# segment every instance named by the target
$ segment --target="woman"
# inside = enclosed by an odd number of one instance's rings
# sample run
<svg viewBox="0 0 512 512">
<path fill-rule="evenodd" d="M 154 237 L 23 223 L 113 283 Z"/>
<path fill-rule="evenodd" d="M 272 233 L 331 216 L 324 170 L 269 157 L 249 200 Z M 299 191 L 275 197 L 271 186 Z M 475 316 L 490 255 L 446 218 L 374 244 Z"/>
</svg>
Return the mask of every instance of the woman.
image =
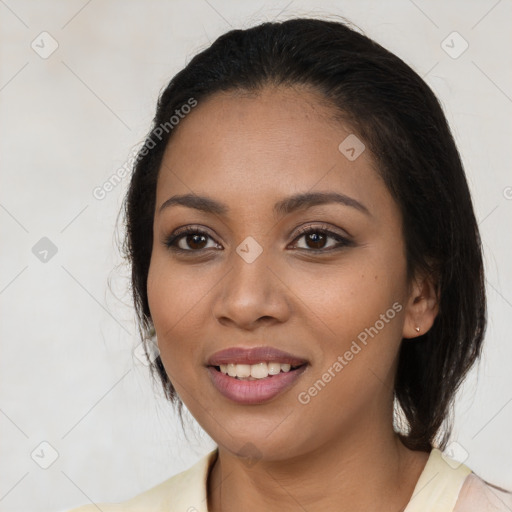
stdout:
<svg viewBox="0 0 512 512">
<path fill-rule="evenodd" d="M 119 505 L 99 505 L 102 510 L 144 511 L 335 510 L 429 511 L 507 510 L 512 507 L 512 495 L 481 480 L 466 466 L 441 453 L 449 436 L 448 413 L 455 391 L 480 354 L 486 321 L 484 278 L 479 233 L 460 157 L 439 103 L 424 81 L 396 56 L 341 22 L 294 19 L 225 33 L 172 79 L 158 101 L 154 126 L 138 156 L 125 205 L 127 232 L 125 248 L 132 266 L 133 293 L 143 338 L 148 341 L 154 328 L 160 353 L 153 365 L 169 399 L 179 407 L 184 403 L 218 447 L 188 470 Z M 95 510 L 94 504 L 76 511 Z"/>
</svg>

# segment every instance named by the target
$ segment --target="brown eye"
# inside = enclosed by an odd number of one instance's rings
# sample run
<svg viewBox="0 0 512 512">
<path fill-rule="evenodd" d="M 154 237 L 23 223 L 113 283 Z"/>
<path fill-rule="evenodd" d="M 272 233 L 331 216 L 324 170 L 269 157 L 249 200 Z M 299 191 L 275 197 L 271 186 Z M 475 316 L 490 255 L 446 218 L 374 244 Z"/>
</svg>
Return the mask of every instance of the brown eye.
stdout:
<svg viewBox="0 0 512 512">
<path fill-rule="evenodd" d="M 171 235 L 165 240 L 164 244 L 171 250 L 191 253 L 196 252 L 200 252 L 205 249 L 219 247 L 213 240 L 209 234 L 200 229 L 191 227 L 187 227 L 187 228 L 179 230 Z M 207 245 L 210 240 L 213 245 Z"/>
<path fill-rule="evenodd" d="M 318 232 L 313 232 L 306 235 L 305 236 L 306 244 L 311 248 L 315 249 L 319 249 L 323 248 L 326 242 L 327 237 L 323 234 Z"/>
<path fill-rule="evenodd" d="M 190 235 L 186 235 L 188 236 L 184 237 L 179 241 L 185 241 L 185 243 L 189 248 L 194 249 L 203 249 L 205 245 L 207 242 L 207 238 L 205 235 L 201 234 L 192 234 Z"/>
<path fill-rule="evenodd" d="M 308 227 L 300 230 L 301 234 L 295 240 L 295 244 L 297 244 L 297 248 L 312 252 L 328 252 L 335 249 L 342 248 L 346 246 L 352 246 L 353 242 L 346 238 L 325 228 Z M 304 239 L 304 245 L 300 246 L 297 241 Z"/>
</svg>

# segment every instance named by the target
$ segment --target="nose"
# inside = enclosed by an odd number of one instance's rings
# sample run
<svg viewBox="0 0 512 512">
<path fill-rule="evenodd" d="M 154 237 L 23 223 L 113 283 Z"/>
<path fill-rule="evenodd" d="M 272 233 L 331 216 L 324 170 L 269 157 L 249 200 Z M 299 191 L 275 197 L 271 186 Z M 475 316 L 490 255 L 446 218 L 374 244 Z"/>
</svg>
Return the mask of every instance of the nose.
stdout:
<svg viewBox="0 0 512 512">
<path fill-rule="evenodd" d="M 225 276 L 225 280 L 214 299 L 212 310 L 214 316 L 218 322 L 226 326 L 233 325 L 245 330 L 253 330 L 262 324 L 279 324 L 284 322 L 289 318 L 291 301 L 288 295 L 290 292 L 279 273 L 277 265 L 273 264 L 269 255 L 264 250 L 257 259 L 249 263 L 236 253 L 232 256 L 233 265 L 230 272 Z"/>
</svg>

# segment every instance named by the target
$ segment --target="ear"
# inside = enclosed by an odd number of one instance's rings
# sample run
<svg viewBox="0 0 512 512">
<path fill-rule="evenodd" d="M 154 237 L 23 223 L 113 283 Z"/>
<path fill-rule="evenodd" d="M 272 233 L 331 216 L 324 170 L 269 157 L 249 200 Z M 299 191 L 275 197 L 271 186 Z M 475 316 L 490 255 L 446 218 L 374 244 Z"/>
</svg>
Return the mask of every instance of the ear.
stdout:
<svg viewBox="0 0 512 512">
<path fill-rule="evenodd" d="M 439 307 L 437 288 L 437 284 L 433 274 L 422 274 L 414 278 L 411 283 L 409 296 L 405 310 L 402 338 L 415 338 L 424 334 L 431 328 L 438 313 Z"/>
</svg>

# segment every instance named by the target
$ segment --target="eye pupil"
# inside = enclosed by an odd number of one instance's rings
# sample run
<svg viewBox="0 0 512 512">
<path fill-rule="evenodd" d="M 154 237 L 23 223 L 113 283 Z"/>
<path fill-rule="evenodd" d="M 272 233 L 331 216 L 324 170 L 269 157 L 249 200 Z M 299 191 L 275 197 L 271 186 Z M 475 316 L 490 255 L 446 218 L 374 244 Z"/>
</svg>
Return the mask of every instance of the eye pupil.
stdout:
<svg viewBox="0 0 512 512">
<path fill-rule="evenodd" d="M 189 246 L 190 247 L 194 249 L 200 249 L 204 247 L 197 247 L 193 244 L 198 244 L 205 243 L 206 241 L 206 237 L 205 235 L 197 234 L 191 234 L 193 235 L 189 235 L 186 237 L 186 241 Z"/>
<path fill-rule="evenodd" d="M 307 235 L 307 238 L 308 242 L 312 242 L 314 244 L 313 248 L 318 249 L 318 248 L 322 248 L 325 243 L 325 235 L 323 234 L 318 233 L 314 232 L 316 233 L 311 233 Z"/>
</svg>

